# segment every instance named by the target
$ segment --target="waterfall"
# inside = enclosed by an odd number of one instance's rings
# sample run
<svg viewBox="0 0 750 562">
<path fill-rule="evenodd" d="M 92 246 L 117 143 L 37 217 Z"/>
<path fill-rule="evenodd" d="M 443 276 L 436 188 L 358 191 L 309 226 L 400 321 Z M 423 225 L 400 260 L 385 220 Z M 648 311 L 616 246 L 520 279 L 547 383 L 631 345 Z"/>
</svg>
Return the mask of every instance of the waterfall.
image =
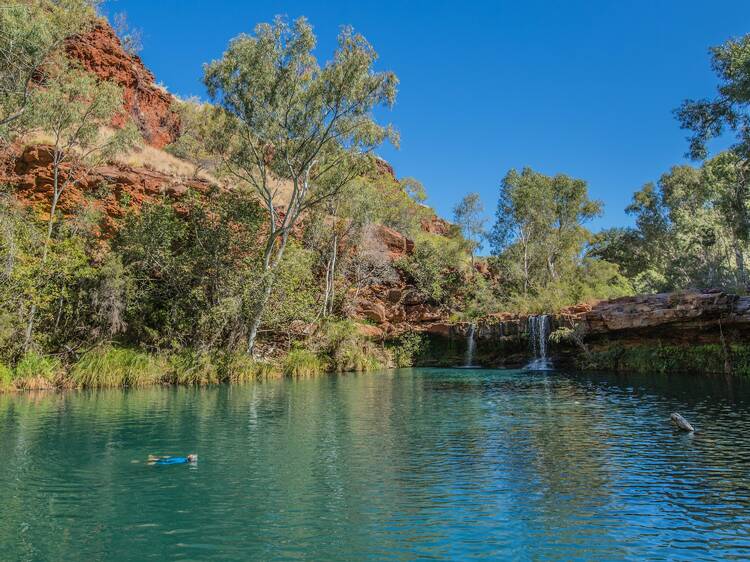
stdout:
<svg viewBox="0 0 750 562">
<path fill-rule="evenodd" d="M 540 315 L 538 316 L 530 316 L 527 321 L 527 330 L 530 342 L 531 350 L 534 359 L 524 367 L 528 370 L 547 370 L 552 368 L 552 363 L 547 354 L 547 346 L 550 330 L 550 324 L 549 315 Z"/>
<path fill-rule="evenodd" d="M 476 344 L 475 339 L 475 325 L 472 323 L 469 328 L 467 335 L 467 345 L 465 357 L 464 367 L 473 367 L 473 358 Z"/>
</svg>

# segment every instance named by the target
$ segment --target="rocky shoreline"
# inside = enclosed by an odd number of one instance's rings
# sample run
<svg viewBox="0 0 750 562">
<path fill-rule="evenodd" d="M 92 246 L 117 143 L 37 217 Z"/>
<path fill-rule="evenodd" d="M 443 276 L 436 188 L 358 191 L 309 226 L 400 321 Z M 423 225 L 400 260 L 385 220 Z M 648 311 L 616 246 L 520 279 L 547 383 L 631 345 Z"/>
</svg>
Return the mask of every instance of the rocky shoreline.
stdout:
<svg viewBox="0 0 750 562">
<path fill-rule="evenodd" d="M 669 371 L 690 370 L 713 372 L 746 372 L 745 352 L 750 346 L 750 296 L 741 296 L 714 289 L 707 289 L 626 297 L 569 308 L 547 316 L 549 357 L 556 365 L 595 369 L 632 370 L 632 361 L 626 359 L 636 354 L 650 356 L 658 363 L 653 365 L 654 370 Z M 473 333 L 476 340 L 476 362 L 485 367 L 518 367 L 533 359 L 531 339 L 531 322 L 536 316 L 497 314 L 477 322 Z M 457 364 L 465 352 L 471 327 L 470 323 L 438 324 L 425 327 L 429 351 L 434 357 L 425 357 L 423 364 Z M 696 361 L 691 352 L 714 356 L 709 362 Z"/>
</svg>

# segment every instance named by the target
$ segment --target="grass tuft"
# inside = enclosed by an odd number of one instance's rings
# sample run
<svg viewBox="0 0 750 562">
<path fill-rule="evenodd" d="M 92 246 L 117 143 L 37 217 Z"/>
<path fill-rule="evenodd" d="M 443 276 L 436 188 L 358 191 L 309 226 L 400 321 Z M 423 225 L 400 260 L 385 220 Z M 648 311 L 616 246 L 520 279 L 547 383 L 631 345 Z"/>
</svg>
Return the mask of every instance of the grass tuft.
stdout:
<svg viewBox="0 0 750 562">
<path fill-rule="evenodd" d="M 284 375 L 294 378 L 306 378 L 316 376 L 326 372 L 327 365 L 325 360 L 316 353 L 308 349 L 300 348 L 293 348 L 284 359 L 282 368 Z"/>
<path fill-rule="evenodd" d="M 53 357 L 41 355 L 34 351 L 30 351 L 25 354 L 16 366 L 14 374 L 14 384 L 18 389 L 29 390 L 40 390 L 53 389 L 60 383 L 63 370 L 60 360 Z"/>
<path fill-rule="evenodd" d="M 223 359 L 222 370 L 224 379 L 233 384 L 239 384 L 257 381 L 282 378 L 283 372 L 274 364 L 255 360 L 249 355 L 245 353 L 237 352 L 227 354 Z"/>
<path fill-rule="evenodd" d="M 136 387 L 159 383 L 163 380 L 168 370 L 167 363 L 162 357 L 130 349 L 124 349 L 109 347 L 101 347 L 85 353 L 71 370 L 71 377 L 76 386 L 83 388 L 103 388 Z"/>
<path fill-rule="evenodd" d="M 2 363 L 0 363 L 0 392 L 3 392 L 13 390 L 14 387 L 13 382 L 13 371 L 9 367 Z"/>
<path fill-rule="evenodd" d="M 177 354 L 170 357 L 171 371 L 169 381 L 175 384 L 184 385 L 199 386 L 213 384 L 217 384 L 222 381 L 216 359 L 212 354 L 205 352 L 194 352 L 190 351 Z"/>
</svg>

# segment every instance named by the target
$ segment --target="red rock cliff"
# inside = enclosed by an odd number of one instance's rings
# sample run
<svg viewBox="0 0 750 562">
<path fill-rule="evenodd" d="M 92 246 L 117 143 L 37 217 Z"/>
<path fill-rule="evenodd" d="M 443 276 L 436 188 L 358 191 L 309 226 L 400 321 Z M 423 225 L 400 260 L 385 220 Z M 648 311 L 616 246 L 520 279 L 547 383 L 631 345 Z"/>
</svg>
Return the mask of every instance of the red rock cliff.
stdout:
<svg viewBox="0 0 750 562">
<path fill-rule="evenodd" d="M 173 96 L 155 84 L 154 76 L 144 65 L 139 57 L 125 52 L 119 39 L 112 28 L 104 21 L 99 21 L 88 33 L 71 38 L 66 45 L 67 54 L 82 65 L 84 69 L 95 74 L 102 79 L 114 82 L 123 88 L 125 109 L 139 128 L 146 142 L 158 148 L 163 147 L 176 139 L 179 132 L 179 118 L 171 108 Z M 120 126 L 124 123 L 115 121 L 114 126 Z"/>
</svg>

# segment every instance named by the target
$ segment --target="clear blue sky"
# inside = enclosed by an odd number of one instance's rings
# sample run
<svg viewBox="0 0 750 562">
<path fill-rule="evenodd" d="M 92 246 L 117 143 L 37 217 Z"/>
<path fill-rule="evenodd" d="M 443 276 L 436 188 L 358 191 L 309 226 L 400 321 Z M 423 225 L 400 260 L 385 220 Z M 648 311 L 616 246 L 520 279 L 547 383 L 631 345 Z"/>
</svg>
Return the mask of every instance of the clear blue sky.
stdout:
<svg viewBox="0 0 750 562">
<path fill-rule="evenodd" d="M 401 80 L 395 110 L 381 115 L 399 129 L 402 139 L 400 151 L 386 147 L 379 153 L 393 164 L 399 176 L 414 176 L 426 184 L 430 204 L 449 219 L 453 205 L 468 191 L 480 192 L 490 217 L 494 212 L 499 181 L 509 168 L 528 166 L 547 174 L 565 173 L 588 180 L 591 195 L 605 202 L 605 215 L 593 223 L 593 229 L 631 223 L 624 210 L 634 190 L 683 160 L 687 145 L 671 111 L 686 97 L 712 96 L 716 83 L 709 66 L 708 47 L 750 31 L 750 2 L 746 0 L 560 0 L 460 2 L 389 0 L 351 2 L 188 0 L 109 0 L 104 9 L 110 14 L 125 11 L 132 25 L 143 30 L 142 58 L 161 82 L 178 95 L 205 95 L 200 80 L 203 63 L 219 57 L 231 38 L 278 14 L 308 17 L 319 37 L 318 58 L 329 59 L 340 24 L 351 24 L 368 38 L 380 55 L 379 68 L 393 70 Z"/>
</svg>

